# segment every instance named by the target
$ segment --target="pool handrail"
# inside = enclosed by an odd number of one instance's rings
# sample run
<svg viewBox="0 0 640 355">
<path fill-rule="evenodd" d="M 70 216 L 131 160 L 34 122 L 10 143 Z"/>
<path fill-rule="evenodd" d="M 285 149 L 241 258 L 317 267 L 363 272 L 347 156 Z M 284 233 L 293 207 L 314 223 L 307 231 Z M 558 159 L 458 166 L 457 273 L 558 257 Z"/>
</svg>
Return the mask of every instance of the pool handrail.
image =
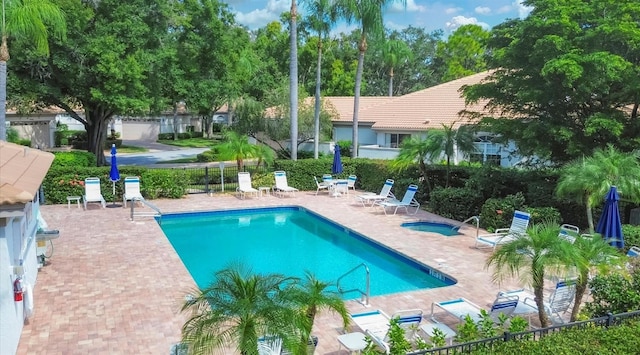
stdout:
<svg viewBox="0 0 640 355">
<path fill-rule="evenodd" d="M 148 201 L 144 200 L 146 199 L 141 199 L 137 197 L 133 197 L 131 200 L 132 202 L 130 205 L 130 218 L 132 222 L 134 220 L 134 216 L 147 216 L 152 217 L 161 216 L 162 214 L 161 210 L 156 206 Z M 136 203 L 134 202 L 139 202 L 149 207 L 155 211 L 156 212 L 135 212 L 135 207 Z"/>
<path fill-rule="evenodd" d="M 464 225 L 468 222 L 472 220 L 475 220 L 476 228 L 476 238 L 478 237 L 479 233 L 479 224 L 480 220 L 479 216 L 471 216 L 458 225 L 454 227 L 451 228 L 454 229 L 458 229 Z"/>
<path fill-rule="evenodd" d="M 361 295 L 361 297 L 364 297 L 364 302 L 360 302 L 366 307 L 370 306 L 369 302 L 370 296 L 370 271 L 368 267 L 365 263 L 361 263 L 348 271 L 338 278 L 336 282 L 336 287 L 340 293 L 344 293 L 354 291 L 358 291 Z M 340 287 L 340 280 L 351 273 L 362 267 L 364 267 L 366 273 L 366 277 L 365 292 L 359 289 L 349 290 L 343 291 Z"/>
</svg>

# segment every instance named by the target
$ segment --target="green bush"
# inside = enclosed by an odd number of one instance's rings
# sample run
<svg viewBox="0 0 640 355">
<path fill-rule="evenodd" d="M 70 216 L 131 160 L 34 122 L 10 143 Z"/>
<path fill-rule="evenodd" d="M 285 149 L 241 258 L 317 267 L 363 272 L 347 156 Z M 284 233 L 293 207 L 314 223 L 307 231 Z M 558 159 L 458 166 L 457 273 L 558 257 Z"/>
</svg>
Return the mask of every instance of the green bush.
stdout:
<svg viewBox="0 0 640 355">
<path fill-rule="evenodd" d="M 625 241 L 625 246 L 624 253 L 626 254 L 631 246 L 640 246 L 640 226 L 636 226 L 626 224 L 622 226 L 622 229 Z"/>
<path fill-rule="evenodd" d="M 218 161 L 218 155 L 217 146 L 211 149 L 199 154 L 195 157 L 198 162 L 214 162 Z"/>
<path fill-rule="evenodd" d="M 141 193 L 146 197 L 151 199 L 162 198 L 180 198 L 187 194 L 187 182 L 186 173 L 184 170 L 174 169 L 169 170 L 161 169 L 148 169 L 142 173 L 140 180 L 141 180 Z"/>
<path fill-rule="evenodd" d="M 444 188 L 438 187 L 431 192 L 429 203 L 429 210 L 434 213 L 444 217 L 453 219 L 458 221 L 462 221 L 470 217 L 478 214 L 480 203 L 481 205 L 481 195 L 476 191 L 466 188 Z"/>
<path fill-rule="evenodd" d="M 344 141 L 339 141 L 335 143 L 340 147 L 341 155 L 343 157 L 351 157 L 351 152 L 352 142 L 347 140 L 342 140 Z"/>
<path fill-rule="evenodd" d="M 561 216 L 559 212 L 556 208 L 552 207 L 528 207 L 525 211 L 531 214 L 531 223 L 542 223 L 547 222 L 559 225 L 562 224 L 562 220 Z"/>
<path fill-rule="evenodd" d="M 627 312 L 640 309 L 640 268 L 635 265 L 631 270 L 629 276 L 619 272 L 614 272 L 607 274 L 597 274 L 589 283 L 589 288 L 591 291 L 591 301 L 587 302 L 583 310 L 590 318 L 603 316 L 609 313 L 613 314 Z"/>
<path fill-rule="evenodd" d="M 504 198 L 489 198 L 482 206 L 480 216 L 480 223 L 481 227 L 489 231 L 494 231 L 499 228 L 508 228 L 511 224 L 515 210 L 524 210 L 525 199 L 522 192 L 519 192 L 514 195 L 509 195 Z"/>
<path fill-rule="evenodd" d="M 77 151 L 70 152 L 54 152 L 55 157 L 51 167 L 96 167 L 96 158 L 94 154 L 89 152 Z"/>
</svg>

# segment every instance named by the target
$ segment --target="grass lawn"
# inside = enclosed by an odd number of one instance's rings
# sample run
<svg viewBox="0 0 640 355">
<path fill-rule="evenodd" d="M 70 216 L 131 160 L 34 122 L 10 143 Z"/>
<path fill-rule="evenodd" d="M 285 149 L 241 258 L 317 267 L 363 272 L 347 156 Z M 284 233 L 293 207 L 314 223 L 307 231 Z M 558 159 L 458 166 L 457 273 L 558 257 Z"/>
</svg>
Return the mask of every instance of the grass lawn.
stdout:
<svg viewBox="0 0 640 355">
<path fill-rule="evenodd" d="M 216 139 L 196 138 L 188 138 L 190 139 L 170 140 L 158 140 L 158 143 L 188 148 L 206 148 L 211 147 L 219 143 L 220 141 Z"/>
<path fill-rule="evenodd" d="M 125 153 L 141 153 L 146 152 L 149 150 L 147 149 L 142 147 L 121 145 L 123 146 L 121 146 L 117 148 L 117 152 L 118 154 Z M 110 155 L 110 149 L 106 149 L 108 150 L 105 150 L 105 156 Z"/>
<path fill-rule="evenodd" d="M 172 160 L 166 160 L 157 162 L 156 164 L 173 164 L 192 163 L 198 163 L 197 158 L 195 157 L 191 158 L 184 158 Z"/>
</svg>

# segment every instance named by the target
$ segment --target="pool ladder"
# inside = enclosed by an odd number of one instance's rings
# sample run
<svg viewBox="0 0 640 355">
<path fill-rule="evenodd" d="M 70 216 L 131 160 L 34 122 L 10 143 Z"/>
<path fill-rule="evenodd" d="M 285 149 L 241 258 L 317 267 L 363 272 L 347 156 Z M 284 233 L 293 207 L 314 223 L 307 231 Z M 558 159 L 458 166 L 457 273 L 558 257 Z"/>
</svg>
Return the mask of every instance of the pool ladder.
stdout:
<svg viewBox="0 0 640 355">
<path fill-rule="evenodd" d="M 162 214 L 161 210 L 158 207 L 151 203 L 143 199 L 135 198 L 134 197 L 131 201 L 130 218 L 133 222 L 135 216 L 142 217 L 149 216 L 147 217 L 152 217 L 161 216 Z M 139 202 L 147 206 L 153 210 L 155 211 L 153 212 L 136 212 L 135 209 L 136 202 Z"/>
<path fill-rule="evenodd" d="M 480 220 L 479 216 L 474 216 L 470 217 L 465 220 L 460 224 L 457 226 L 451 228 L 454 229 L 458 229 L 467 223 L 473 220 L 475 221 L 476 229 L 476 238 L 478 237 L 479 233 L 479 224 Z"/>
<path fill-rule="evenodd" d="M 342 294 L 349 292 L 356 292 L 360 293 L 361 297 L 361 302 L 364 306 L 368 307 L 370 306 L 369 302 L 370 294 L 370 272 L 368 267 L 365 263 L 361 263 L 344 274 L 338 278 L 336 284 L 338 291 Z M 361 268 L 364 268 L 366 273 L 365 288 L 365 292 L 360 289 L 343 290 L 340 286 L 340 281 L 346 276 Z"/>
</svg>

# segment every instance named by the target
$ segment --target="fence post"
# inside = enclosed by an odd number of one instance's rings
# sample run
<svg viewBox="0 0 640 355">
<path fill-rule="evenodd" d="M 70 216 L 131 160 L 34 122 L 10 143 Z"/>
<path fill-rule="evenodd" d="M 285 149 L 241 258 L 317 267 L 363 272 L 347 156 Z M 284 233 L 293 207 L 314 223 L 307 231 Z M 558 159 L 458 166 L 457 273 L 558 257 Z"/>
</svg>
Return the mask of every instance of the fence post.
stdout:
<svg viewBox="0 0 640 355">
<path fill-rule="evenodd" d="M 513 337 L 509 331 L 505 331 L 503 335 L 504 342 L 507 342 L 514 338 Z"/>
<path fill-rule="evenodd" d="M 210 190 L 209 185 L 209 177 L 208 166 L 205 166 L 205 177 L 204 175 L 205 181 L 205 194 L 209 194 Z"/>
<path fill-rule="evenodd" d="M 224 166 L 225 164 L 222 160 L 219 164 L 221 177 L 221 190 L 224 194 Z"/>
<path fill-rule="evenodd" d="M 610 312 L 607 313 L 607 318 L 606 325 L 605 325 L 607 328 L 613 325 L 614 317 L 612 313 Z"/>
</svg>

